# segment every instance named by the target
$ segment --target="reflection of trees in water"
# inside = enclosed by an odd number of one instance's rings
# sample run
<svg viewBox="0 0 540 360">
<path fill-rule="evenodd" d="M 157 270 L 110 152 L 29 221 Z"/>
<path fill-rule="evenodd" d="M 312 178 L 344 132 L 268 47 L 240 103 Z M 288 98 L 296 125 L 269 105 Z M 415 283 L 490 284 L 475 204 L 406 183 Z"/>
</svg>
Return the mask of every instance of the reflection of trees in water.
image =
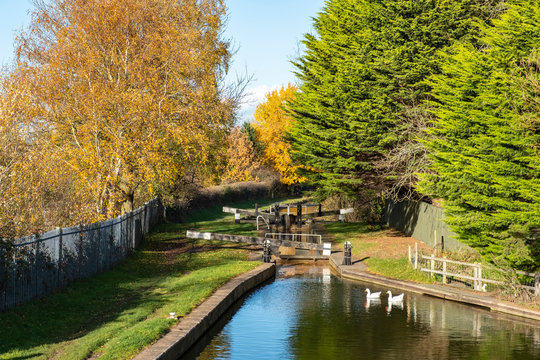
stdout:
<svg viewBox="0 0 540 360">
<path fill-rule="evenodd" d="M 486 311 L 478 310 L 464 305 L 418 296 L 406 295 L 402 310 L 394 305 L 389 314 L 385 309 L 387 302 L 384 296 L 379 303 L 371 302 L 367 308 L 362 285 L 335 280 L 328 284 L 314 283 L 304 287 L 297 295 L 301 305 L 298 309 L 297 323 L 292 332 L 290 347 L 295 359 L 323 358 L 328 359 L 351 359 L 360 357 L 387 358 L 403 358 L 437 359 L 486 358 L 492 359 L 509 358 L 537 358 L 539 354 L 538 343 L 540 336 L 539 329 L 512 321 L 495 318 Z"/>
<path fill-rule="evenodd" d="M 199 356 L 197 359 L 200 360 L 227 359 L 231 353 L 231 344 L 232 342 L 229 331 L 228 332 L 226 328 L 215 336 L 210 343 Z"/>
</svg>

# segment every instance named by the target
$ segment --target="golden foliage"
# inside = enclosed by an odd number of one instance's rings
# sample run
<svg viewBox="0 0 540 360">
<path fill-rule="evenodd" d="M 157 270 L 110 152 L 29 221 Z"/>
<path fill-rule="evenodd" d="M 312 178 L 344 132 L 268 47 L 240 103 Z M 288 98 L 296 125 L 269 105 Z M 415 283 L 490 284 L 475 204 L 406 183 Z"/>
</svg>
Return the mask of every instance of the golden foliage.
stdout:
<svg viewBox="0 0 540 360">
<path fill-rule="evenodd" d="M 290 128 L 293 120 L 286 112 L 284 108 L 287 102 L 293 100 L 298 87 L 295 85 L 288 84 L 286 88 L 282 86 L 281 89 L 272 91 L 266 95 L 266 101 L 258 105 L 254 115 L 255 119 L 254 126 L 257 132 L 257 139 L 265 144 L 263 162 L 269 165 L 281 175 L 281 181 L 286 184 L 300 183 L 305 181 L 306 179 L 296 174 L 296 171 L 300 166 L 293 164 L 290 156 L 291 146 L 283 138 L 284 133 Z"/>
<path fill-rule="evenodd" d="M 2 142 L 2 146 L 21 147 L 26 151 L 4 150 L 12 173 L 26 180 L 18 186 L 12 182 L 11 196 L 22 198 L 23 193 L 33 198 L 27 203 L 34 203 L 40 197 L 28 189 L 34 189 L 43 196 L 56 189 L 69 198 L 71 220 L 87 223 L 131 210 L 136 194 L 147 199 L 182 176 L 186 167 L 204 167 L 224 145 L 236 103 L 223 94 L 221 81 L 227 69 L 230 56 L 229 43 L 219 38 L 226 8 L 222 0 L 53 0 L 46 2 L 38 2 L 29 28 L 17 38 L 16 67 L 6 77 L 0 105 L 3 138 L 14 131 L 18 134 L 17 142 Z M 25 200 L 13 208 L 20 212 Z"/>
<path fill-rule="evenodd" d="M 234 127 L 229 136 L 229 146 L 227 153 L 228 164 L 222 181 L 229 183 L 232 182 L 238 182 L 258 180 L 256 176 L 253 173 L 259 168 L 252 142 L 249 139 L 247 134 L 241 131 L 240 127 Z"/>
</svg>

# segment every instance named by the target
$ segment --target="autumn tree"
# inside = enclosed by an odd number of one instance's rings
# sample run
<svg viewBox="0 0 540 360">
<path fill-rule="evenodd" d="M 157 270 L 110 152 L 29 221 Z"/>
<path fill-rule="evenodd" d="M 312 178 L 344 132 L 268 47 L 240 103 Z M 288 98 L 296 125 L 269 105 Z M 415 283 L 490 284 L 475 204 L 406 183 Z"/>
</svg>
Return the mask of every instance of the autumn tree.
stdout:
<svg viewBox="0 0 540 360">
<path fill-rule="evenodd" d="M 58 166 L 73 183 L 73 189 L 79 199 L 90 205 L 93 216 L 85 221 L 109 216 L 132 209 L 137 194 L 145 200 L 182 176 L 187 168 L 204 168 L 223 147 L 236 103 L 224 90 L 222 81 L 230 59 L 229 44 L 220 37 L 226 9 L 222 0 L 52 0 L 36 2 L 30 27 L 17 38 L 16 66 L 10 74 L 15 88 L 24 89 L 31 94 L 25 103 L 18 104 L 18 112 L 27 115 L 28 128 L 36 135 L 31 144 L 39 144 L 45 158 L 58 160 Z"/>
<path fill-rule="evenodd" d="M 242 130 L 245 128 L 235 127 L 231 131 L 228 138 L 229 146 L 227 152 L 227 164 L 223 179 L 224 182 L 236 182 L 258 180 L 254 172 L 258 169 L 260 165 L 257 158 L 253 143 L 249 138 L 249 134 Z"/>
<path fill-rule="evenodd" d="M 294 98 L 298 89 L 296 85 L 288 84 L 287 87 L 281 87 L 281 89 L 272 91 L 267 94 L 265 101 L 257 106 L 254 116 L 255 120 L 253 125 L 257 132 L 257 139 L 264 144 L 263 157 L 263 162 L 271 167 L 281 175 L 281 181 L 286 184 L 300 183 L 306 180 L 295 172 L 300 166 L 293 164 L 291 157 L 291 146 L 285 139 L 286 134 L 291 127 L 293 119 L 287 112 L 285 108 L 288 102 Z"/>
</svg>

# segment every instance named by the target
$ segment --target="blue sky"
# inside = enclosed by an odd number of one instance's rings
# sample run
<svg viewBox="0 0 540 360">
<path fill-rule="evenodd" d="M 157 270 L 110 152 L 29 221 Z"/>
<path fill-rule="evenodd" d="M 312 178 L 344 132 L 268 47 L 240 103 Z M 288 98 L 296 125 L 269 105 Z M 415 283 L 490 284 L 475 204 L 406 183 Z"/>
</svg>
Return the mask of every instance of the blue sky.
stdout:
<svg viewBox="0 0 540 360">
<path fill-rule="evenodd" d="M 230 74 L 230 79 L 234 79 L 237 74 L 241 76 L 247 73 L 254 77 L 247 90 L 248 95 L 241 111 L 241 120 L 250 120 L 257 103 L 263 100 L 265 93 L 289 82 L 295 82 L 291 60 L 297 57 L 301 52 L 300 42 L 304 34 L 313 31 L 312 24 L 314 18 L 322 9 L 326 0 L 225 0 L 230 14 L 224 37 L 232 39 L 234 45 L 238 50 L 234 58 Z M 28 12 L 32 5 L 30 0 L 0 0 L 0 64 L 7 64 L 12 60 L 13 50 L 13 39 L 16 32 L 29 23 L 30 19 Z"/>
</svg>

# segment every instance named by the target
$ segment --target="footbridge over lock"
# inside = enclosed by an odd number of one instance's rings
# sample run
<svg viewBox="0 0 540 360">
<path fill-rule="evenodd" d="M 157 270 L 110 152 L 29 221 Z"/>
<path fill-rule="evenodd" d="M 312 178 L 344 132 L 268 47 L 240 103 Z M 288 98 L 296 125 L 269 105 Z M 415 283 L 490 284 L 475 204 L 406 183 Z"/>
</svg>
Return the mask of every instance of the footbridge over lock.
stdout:
<svg viewBox="0 0 540 360">
<path fill-rule="evenodd" d="M 266 248 L 271 249 L 275 256 L 282 258 L 290 258 L 290 255 L 282 255 L 278 249 L 286 248 L 306 250 L 311 250 L 311 255 L 306 258 L 321 259 L 329 259 L 331 252 L 331 243 L 323 243 L 320 239 L 318 242 L 296 241 L 294 236 L 292 236 L 292 240 L 282 237 L 284 236 L 273 237 L 274 234 L 266 234 L 271 236 L 261 237 L 248 236 L 213 233 L 207 232 L 189 231 L 186 232 L 186 238 L 196 239 L 200 239 L 231 242 L 255 245 L 260 245 Z M 312 234 L 280 234 L 278 235 L 296 235 L 296 239 L 302 236 L 312 236 Z"/>
<path fill-rule="evenodd" d="M 258 230 L 259 228 L 259 218 L 263 221 L 265 225 L 269 228 L 271 224 L 282 225 L 286 228 L 290 228 L 292 224 L 302 225 L 305 220 L 337 215 L 339 216 L 339 221 L 345 221 L 345 215 L 355 212 L 353 208 L 340 209 L 336 210 L 322 210 L 322 204 L 284 204 L 276 203 L 267 210 L 259 210 L 257 204 L 255 204 L 255 210 L 242 209 L 225 206 L 221 210 L 226 213 L 231 213 L 235 215 L 235 222 L 239 222 L 243 218 L 251 218 L 256 220 Z"/>
</svg>

